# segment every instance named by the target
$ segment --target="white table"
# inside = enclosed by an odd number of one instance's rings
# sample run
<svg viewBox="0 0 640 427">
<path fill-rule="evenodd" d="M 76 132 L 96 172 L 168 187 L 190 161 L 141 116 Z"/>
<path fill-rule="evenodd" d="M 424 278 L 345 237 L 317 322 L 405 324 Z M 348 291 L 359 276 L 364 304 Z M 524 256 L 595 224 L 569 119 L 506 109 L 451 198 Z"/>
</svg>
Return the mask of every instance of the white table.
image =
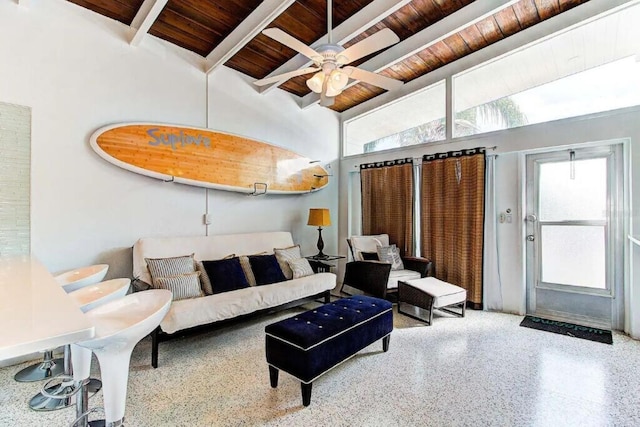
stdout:
<svg viewBox="0 0 640 427">
<path fill-rule="evenodd" d="M 94 336 L 94 328 L 80 309 L 55 280 L 50 272 L 33 256 L 2 256 L 0 260 L 0 361 L 23 355 L 54 348 L 77 341 L 89 339 Z"/>
</svg>

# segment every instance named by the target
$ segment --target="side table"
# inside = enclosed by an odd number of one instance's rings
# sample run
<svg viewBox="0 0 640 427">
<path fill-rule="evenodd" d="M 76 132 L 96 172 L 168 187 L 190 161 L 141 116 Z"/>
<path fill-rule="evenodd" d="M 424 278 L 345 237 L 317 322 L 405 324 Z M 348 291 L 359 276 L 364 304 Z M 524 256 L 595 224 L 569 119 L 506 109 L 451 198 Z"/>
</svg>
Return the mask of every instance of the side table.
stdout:
<svg viewBox="0 0 640 427">
<path fill-rule="evenodd" d="M 335 268 L 337 266 L 337 262 L 341 259 L 345 259 L 345 256 L 333 255 L 328 255 L 323 258 L 319 258 L 316 256 L 309 256 L 305 257 L 309 262 L 311 266 L 315 273 L 326 272 L 330 272 L 331 268 Z"/>
</svg>

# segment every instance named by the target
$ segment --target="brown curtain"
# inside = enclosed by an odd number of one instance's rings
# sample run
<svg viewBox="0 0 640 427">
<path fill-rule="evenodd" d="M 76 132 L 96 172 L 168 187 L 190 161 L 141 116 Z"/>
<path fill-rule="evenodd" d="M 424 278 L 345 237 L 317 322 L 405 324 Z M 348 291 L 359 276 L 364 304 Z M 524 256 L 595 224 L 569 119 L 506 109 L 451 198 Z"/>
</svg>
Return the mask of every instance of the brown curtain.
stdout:
<svg viewBox="0 0 640 427">
<path fill-rule="evenodd" d="M 364 235 L 381 234 L 385 233 L 389 235 L 391 244 L 396 244 L 402 256 L 413 256 L 413 226 L 414 184 L 413 163 L 412 158 L 360 165 L 362 198 L 362 231 Z"/>
<path fill-rule="evenodd" d="M 475 308 L 482 308 L 483 229 L 484 223 L 485 159 L 484 148 L 424 156 L 422 165 L 421 208 L 421 240 L 422 256 L 431 260 L 434 264 L 436 278 L 467 289 L 467 298 Z"/>
</svg>

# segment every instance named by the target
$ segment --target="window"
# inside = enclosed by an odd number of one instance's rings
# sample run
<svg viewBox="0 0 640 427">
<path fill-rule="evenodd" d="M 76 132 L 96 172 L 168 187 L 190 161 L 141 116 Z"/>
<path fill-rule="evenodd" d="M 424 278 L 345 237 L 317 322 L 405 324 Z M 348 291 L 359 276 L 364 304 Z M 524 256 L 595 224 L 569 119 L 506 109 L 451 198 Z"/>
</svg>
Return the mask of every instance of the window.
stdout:
<svg viewBox="0 0 640 427">
<path fill-rule="evenodd" d="M 454 76 L 454 103 L 456 114 L 454 125 L 454 137 L 458 137 L 582 115 L 631 106 L 640 105 L 640 64 L 637 60 L 640 32 L 637 23 L 640 19 L 640 5 L 636 5 L 561 33 L 507 55 Z"/>
<path fill-rule="evenodd" d="M 347 156 L 441 140 L 445 140 L 445 82 L 441 81 L 421 91 L 384 106 L 371 112 L 348 121 L 344 125 L 344 155 Z"/>
</svg>

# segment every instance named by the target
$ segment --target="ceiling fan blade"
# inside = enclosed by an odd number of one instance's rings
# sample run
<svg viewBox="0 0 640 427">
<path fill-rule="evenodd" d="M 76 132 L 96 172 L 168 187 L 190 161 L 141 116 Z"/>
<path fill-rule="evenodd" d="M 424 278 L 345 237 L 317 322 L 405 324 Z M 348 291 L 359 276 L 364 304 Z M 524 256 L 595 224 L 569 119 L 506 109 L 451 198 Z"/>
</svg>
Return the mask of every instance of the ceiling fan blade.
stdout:
<svg viewBox="0 0 640 427">
<path fill-rule="evenodd" d="M 296 70 L 289 72 L 261 79 L 254 82 L 255 85 L 259 86 L 263 86 L 268 85 L 272 83 L 283 82 L 291 78 L 321 70 L 317 67 L 308 67 L 302 69 Z"/>
<path fill-rule="evenodd" d="M 372 53 L 385 48 L 396 43 L 401 39 L 389 28 L 384 29 L 349 47 L 338 55 L 338 62 L 341 64 L 347 64 L 366 56 Z M 345 59 L 342 61 L 339 59 Z"/>
<path fill-rule="evenodd" d="M 403 85 L 404 82 L 384 76 L 351 66 L 348 66 L 341 69 L 348 74 L 350 78 L 374 85 L 375 86 L 388 90 L 396 89 Z"/>
<path fill-rule="evenodd" d="M 290 35 L 282 30 L 278 28 L 269 28 L 262 31 L 263 34 L 298 52 L 314 61 L 322 60 L 322 56 L 320 55 L 314 50 L 300 41 Z"/>
</svg>

